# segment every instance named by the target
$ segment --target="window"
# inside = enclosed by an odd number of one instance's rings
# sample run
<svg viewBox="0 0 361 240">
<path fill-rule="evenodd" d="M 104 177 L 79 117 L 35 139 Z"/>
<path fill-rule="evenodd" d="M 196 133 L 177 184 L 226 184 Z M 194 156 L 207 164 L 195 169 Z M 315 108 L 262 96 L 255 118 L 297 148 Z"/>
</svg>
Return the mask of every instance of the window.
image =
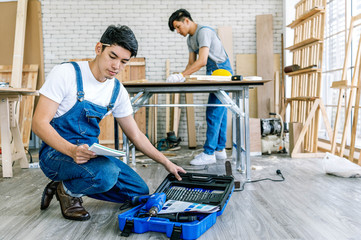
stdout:
<svg viewBox="0 0 361 240">
<path fill-rule="evenodd" d="M 344 80 L 346 79 L 341 79 L 345 56 L 346 45 L 351 16 L 355 16 L 361 13 L 361 0 L 329 0 L 327 3 L 325 30 L 324 47 L 323 63 L 322 98 L 326 107 L 331 125 L 333 129 L 336 115 L 339 95 L 339 89 L 331 88 L 332 82 L 337 81 Z M 357 50 L 361 32 L 361 21 L 357 21 L 354 26 L 350 56 L 347 72 L 347 77 L 348 83 L 351 83 L 352 75 L 354 68 Z M 339 143 L 342 136 L 344 126 L 343 126 L 345 115 L 344 110 L 350 91 L 346 91 L 346 97 L 342 99 L 342 110 L 340 113 L 340 118 L 338 128 L 338 133 L 337 138 Z M 356 142 L 356 147 L 361 148 L 361 135 L 360 131 L 361 127 L 361 112 L 359 112 L 358 128 Z M 328 139 L 325 126 L 324 126 L 322 121 L 320 121 L 319 134 L 319 138 Z M 349 145 L 351 134 L 351 127 L 348 128 L 348 142 L 345 144 Z M 352 112 L 351 119 L 353 118 L 354 109 Z"/>
</svg>

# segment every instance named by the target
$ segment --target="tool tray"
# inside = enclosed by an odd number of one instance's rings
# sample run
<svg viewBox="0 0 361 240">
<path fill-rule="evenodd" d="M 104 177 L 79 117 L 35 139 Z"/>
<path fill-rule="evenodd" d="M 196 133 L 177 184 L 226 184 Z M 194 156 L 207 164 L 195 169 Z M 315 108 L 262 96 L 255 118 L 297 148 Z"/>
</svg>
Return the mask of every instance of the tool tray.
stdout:
<svg viewBox="0 0 361 240">
<path fill-rule="evenodd" d="M 189 173 L 185 174 L 181 174 L 182 181 L 178 181 L 173 174 L 169 174 L 155 191 L 155 193 L 165 192 L 167 196 L 167 200 L 175 200 L 219 206 L 219 211 L 210 214 L 200 213 L 186 213 L 187 214 L 196 215 L 197 220 L 188 222 L 172 221 L 166 218 L 157 217 L 147 218 L 137 217 L 139 211 L 143 205 L 140 205 L 132 209 L 118 215 L 119 224 L 119 228 L 123 231 L 122 236 L 127 236 L 131 232 L 138 233 L 142 233 L 150 231 L 163 232 L 171 239 L 196 239 L 212 226 L 215 224 L 217 216 L 222 214 L 227 204 L 234 189 L 234 180 L 232 176 L 217 175 L 196 173 Z"/>
</svg>

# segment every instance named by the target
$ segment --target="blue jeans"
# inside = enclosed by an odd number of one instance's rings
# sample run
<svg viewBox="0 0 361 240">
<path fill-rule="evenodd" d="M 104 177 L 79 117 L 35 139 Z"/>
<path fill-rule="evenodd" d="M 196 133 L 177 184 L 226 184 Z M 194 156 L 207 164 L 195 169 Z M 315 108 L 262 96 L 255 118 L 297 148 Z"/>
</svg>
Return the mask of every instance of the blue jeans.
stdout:
<svg viewBox="0 0 361 240">
<path fill-rule="evenodd" d="M 204 153 L 211 155 L 215 151 L 219 151 L 224 149 L 226 145 L 227 135 L 227 107 L 207 107 L 206 112 L 207 131 L 206 134 L 206 141 L 203 147 L 204 149 Z M 220 100 L 212 93 L 209 93 L 208 104 L 221 104 Z"/>
<path fill-rule="evenodd" d="M 141 177 L 127 165 L 115 157 L 101 156 L 91 159 L 86 164 L 76 164 L 72 158 L 57 151 L 51 148 L 47 148 L 47 150 L 43 151 L 39 157 L 40 161 L 40 166 L 46 176 L 55 181 L 62 181 L 66 188 L 73 194 L 82 194 L 96 199 L 120 203 L 122 203 L 134 196 L 141 195 L 145 195 L 149 193 L 148 187 Z"/>
</svg>

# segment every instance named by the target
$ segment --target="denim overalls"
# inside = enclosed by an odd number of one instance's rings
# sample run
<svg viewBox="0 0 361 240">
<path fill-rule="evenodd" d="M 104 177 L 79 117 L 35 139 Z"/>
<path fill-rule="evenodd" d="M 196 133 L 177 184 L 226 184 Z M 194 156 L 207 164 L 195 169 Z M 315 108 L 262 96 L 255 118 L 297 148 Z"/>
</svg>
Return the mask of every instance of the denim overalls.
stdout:
<svg viewBox="0 0 361 240">
<path fill-rule="evenodd" d="M 206 141 L 203 147 L 204 149 L 204 153 L 211 155 L 215 151 L 219 151 L 224 149 L 226 145 L 227 135 L 227 107 L 207 107 L 206 112 L 207 129 L 206 136 Z M 233 75 L 232 68 L 227 54 L 226 52 L 227 58 L 224 62 L 220 63 L 215 62 L 208 56 L 206 68 L 206 75 L 212 75 L 212 72 L 218 69 L 224 69 L 228 71 Z M 221 101 L 216 97 L 214 93 L 209 93 L 208 104 L 221 104 Z M 208 28 L 214 31 L 214 29 L 206 26 L 202 26 L 199 30 L 203 28 Z M 199 49 L 197 49 L 195 54 L 199 54 Z"/>
<path fill-rule="evenodd" d="M 45 175 L 52 180 L 57 181 L 62 181 L 66 188 L 74 195 L 85 195 L 97 199 L 121 203 L 133 196 L 148 194 L 149 190 L 146 184 L 140 176 L 127 165 L 118 159 L 113 157 L 105 156 L 99 156 L 90 160 L 86 163 L 82 164 L 77 164 L 72 158 L 57 151 L 43 142 L 39 154 L 40 166 Z M 73 107 L 63 115 L 57 118 L 53 118 L 50 123 L 55 130 L 65 139 L 70 142 L 77 145 L 98 143 L 98 137 L 100 132 L 99 123 L 106 113 L 113 108 L 120 89 L 120 83 L 116 80 L 111 99 L 107 107 L 100 106 L 84 99 L 83 84 L 81 72 L 79 65 L 74 62 L 70 62 L 75 67 L 77 87 L 77 101 Z"/>
</svg>

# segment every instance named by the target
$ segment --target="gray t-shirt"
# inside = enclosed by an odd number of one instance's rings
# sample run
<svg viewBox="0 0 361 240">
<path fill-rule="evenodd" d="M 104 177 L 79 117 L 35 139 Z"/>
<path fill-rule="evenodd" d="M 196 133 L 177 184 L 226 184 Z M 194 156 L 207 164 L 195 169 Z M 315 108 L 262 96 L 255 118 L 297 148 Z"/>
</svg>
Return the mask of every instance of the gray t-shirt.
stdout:
<svg viewBox="0 0 361 240">
<path fill-rule="evenodd" d="M 221 42 L 216 33 L 213 29 L 211 29 L 208 27 L 202 27 L 204 26 L 198 24 L 195 34 L 193 36 L 189 35 L 187 39 L 187 43 L 189 51 L 190 52 L 194 52 L 202 47 L 208 47 L 209 49 L 209 57 L 214 61 L 217 63 L 221 63 L 225 61 L 226 61 L 227 57 L 226 53 Z"/>
</svg>

